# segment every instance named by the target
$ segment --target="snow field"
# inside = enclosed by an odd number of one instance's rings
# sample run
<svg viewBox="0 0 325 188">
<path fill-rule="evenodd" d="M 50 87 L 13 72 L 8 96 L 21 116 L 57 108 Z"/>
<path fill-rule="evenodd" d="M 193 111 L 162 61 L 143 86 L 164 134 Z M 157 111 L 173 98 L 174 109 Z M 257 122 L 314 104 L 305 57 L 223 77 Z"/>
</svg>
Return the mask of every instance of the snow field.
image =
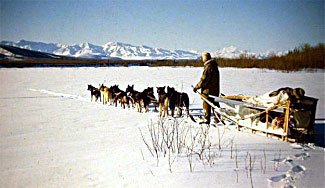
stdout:
<svg viewBox="0 0 325 188">
<path fill-rule="evenodd" d="M 96 86 L 103 82 L 107 85 L 119 84 L 121 89 L 125 89 L 128 84 L 134 84 L 136 90 L 140 91 L 149 86 L 173 86 L 179 91 L 188 92 L 192 109 L 202 108 L 201 99 L 193 93 L 190 86 L 196 84 L 202 72 L 201 68 L 187 68 L 112 67 L 108 68 L 62 68 L 0 69 L 1 88 L 0 93 L 0 187 L 154 187 L 251 187 L 251 180 L 249 172 L 249 154 L 255 162 L 252 171 L 252 179 L 254 187 L 324 187 L 324 150 L 321 148 L 288 143 L 258 135 L 235 131 L 232 125 L 229 129 L 210 127 L 211 149 L 215 156 L 213 165 L 204 164 L 193 155 L 193 172 L 190 172 L 187 156 L 181 155 L 173 155 L 174 161 L 171 173 L 167 157 L 160 157 L 158 165 L 156 160 L 150 153 L 143 141 L 139 129 L 144 133 L 146 140 L 150 139 L 147 129 L 148 124 L 158 122 L 159 116 L 151 107 L 149 113 L 137 113 L 135 109 L 123 109 L 119 107 L 105 106 L 100 103 L 90 102 L 90 95 L 86 88 L 88 84 Z M 227 94 L 236 94 L 257 95 L 286 86 L 304 88 L 307 95 L 319 98 L 317 117 L 324 118 L 323 73 L 285 73 L 253 69 L 221 69 L 221 91 Z M 187 118 L 180 118 L 186 128 L 192 126 L 194 131 L 200 129 L 199 125 L 193 123 Z M 222 150 L 219 150 L 219 133 L 223 133 Z M 235 147 L 237 151 L 238 167 L 236 169 Z M 167 118 L 166 122 L 172 122 L 174 118 Z M 234 141 L 231 149 L 230 140 Z"/>
</svg>

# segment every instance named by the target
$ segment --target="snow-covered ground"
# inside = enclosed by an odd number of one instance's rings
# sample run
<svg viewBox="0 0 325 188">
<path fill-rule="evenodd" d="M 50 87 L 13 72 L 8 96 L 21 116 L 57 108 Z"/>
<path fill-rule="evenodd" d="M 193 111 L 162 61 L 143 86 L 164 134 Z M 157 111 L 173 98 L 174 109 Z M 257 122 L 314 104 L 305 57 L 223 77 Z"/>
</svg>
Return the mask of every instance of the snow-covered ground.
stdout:
<svg viewBox="0 0 325 188">
<path fill-rule="evenodd" d="M 141 67 L 107 67 L 105 68 L 50 68 L 0 69 L 0 187 L 168 187 L 253 187 L 290 187 L 324 187 L 324 148 L 288 143 L 259 135 L 236 131 L 232 125 L 229 129 L 219 126 L 210 128 L 209 135 L 211 143 L 210 154 L 205 156 L 212 156 L 212 163 L 204 163 L 193 155 L 193 172 L 190 171 L 189 158 L 183 154 L 177 156 L 172 154 L 173 162 L 170 169 L 168 158 L 161 155 L 158 162 L 150 153 L 143 141 L 139 130 L 142 130 L 145 140 L 150 140 L 147 126 L 158 122 L 158 113 L 151 108 L 149 113 L 137 113 L 135 109 L 123 109 L 119 107 L 107 106 L 90 101 L 90 94 L 87 90 L 87 85 L 92 84 L 97 87 L 100 82 L 109 85 L 118 84 L 124 90 L 128 84 L 134 84 L 136 90 L 142 90 L 149 86 L 153 87 L 169 85 L 189 94 L 192 109 L 201 109 L 201 99 L 194 94 L 190 86 L 198 83 L 203 68 Z M 316 119 L 324 119 L 324 72 L 311 73 L 307 72 L 286 73 L 259 69 L 245 69 L 221 68 L 221 91 L 226 94 L 259 95 L 283 87 L 300 87 L 305 89 L 306 95 L 319 98 Z M 199 126 L 185 117 L 178 119 L 183 127 L 192 127 L 192 130 L 201 130 Z M 165 120 L 167 125 L 175 120 L 169 117 Z M 251 156 L 251 175 L 249 169 L 249 156 Z"/>
</svg>

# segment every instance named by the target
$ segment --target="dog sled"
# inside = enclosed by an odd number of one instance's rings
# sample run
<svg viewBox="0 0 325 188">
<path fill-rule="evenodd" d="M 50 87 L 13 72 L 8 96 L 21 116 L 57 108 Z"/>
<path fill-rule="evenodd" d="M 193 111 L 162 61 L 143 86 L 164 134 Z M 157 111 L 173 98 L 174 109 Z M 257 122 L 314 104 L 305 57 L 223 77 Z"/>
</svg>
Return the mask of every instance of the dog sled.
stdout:
<svg viewBox="0 0 325 188">
<path fill-rule="evenodd" d="M 267 136 L 275 136 L 280 138 L 284 141 L 306 141 L 314 135 L 314 126 L 317 102 L 319 100 L 311 97 L 304 96 L 304 92 L 301 88 L 300 95 L 299 97 L 298 92 L 289 88 L 284 89 L 267 93 L 261 96 L 252 97 L 250 96 L 227 96 L 223 95 L 219 96 L 205 96 L 198 92 L 202 99 L 211 105 L 216 116 L 219 117 L 220 121 L 225 125 L 224 121 L 237 126 L 237 130 L 240 131 L 244 129 L 248 130 L 252 133 L 260 132 Z M 216 102 L 219 102 L 220 108 L 216 106 Z"/>
</svg>

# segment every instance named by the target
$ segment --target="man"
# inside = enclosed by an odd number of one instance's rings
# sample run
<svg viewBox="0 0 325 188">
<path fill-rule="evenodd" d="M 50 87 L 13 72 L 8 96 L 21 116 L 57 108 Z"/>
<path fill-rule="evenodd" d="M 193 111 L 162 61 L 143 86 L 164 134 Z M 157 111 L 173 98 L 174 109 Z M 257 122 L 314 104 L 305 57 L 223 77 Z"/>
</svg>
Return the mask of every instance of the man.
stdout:
<svg viewBox="0 0 325 188">
<path fill-rule="evenodd" d="M 218 66 L 217 62 L 213 59 L 211 59 L 211 55 L 208 53 L 204 53 L 202 54 L 202 58 L 204 65 L 204 70 L 201 78 L 197 85 L 194 87 L 193 91 L 195 92 L 199 89 L 201 89 L 201 93 L 206 96 L 210 95 L 219 96 L 219 90 L 220 86 L 219 79 L 219 73 Z M 207 123 L 205 124 L 210 124 L 211 111 L 211 107 L 207 102 L 203 101 L 203 107 L 205 114 L 204 119 L 205 117 L 205 121 L 204 121 L 199 124 Z M 215 103 L 217 107 L 219 107 L 219 103 Z M 218 122 L 218 120 L 215 116 L 215 121 Z M 213 101 L 213 99 L 209 98 L 208 99 L 208 100 Z"/>
</svg>

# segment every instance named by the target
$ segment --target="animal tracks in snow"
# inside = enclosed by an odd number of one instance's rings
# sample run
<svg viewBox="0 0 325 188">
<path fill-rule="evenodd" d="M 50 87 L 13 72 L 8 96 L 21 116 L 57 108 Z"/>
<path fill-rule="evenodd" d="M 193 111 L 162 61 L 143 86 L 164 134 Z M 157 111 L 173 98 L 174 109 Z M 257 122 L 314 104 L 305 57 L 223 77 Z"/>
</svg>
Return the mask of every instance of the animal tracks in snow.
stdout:
<svg viewBox="0 0 325 188">
<path fill-rule="evenodd" d="M 301 165 L 297 165 L 293 167 L 292 167 L 290 172 L 295 174 L 302 173 L 307 169 L 303 166 Z"/>
<path fill-rule="evenodd" d="M 100 186 L 102 181 L 103 181 L 103 178 L 96 173 L 92 173 L 94 174 L 86 174 L 85 177 L 88 181 L 89 188 L 90 187 L 102 187 Z"/>
<path fill-rule="evenodd" d="M 286 174 L 282 174 L 282 175 L 275 176 L 268 179 L 269 182 L 271 183 L 275 183 L 279 182 L 284 181 L 286 180 L 287 176 Z"/>
<path fill-rule="evenodd" d="M 314 149 L 312 150 L 316 149 L 314 144 L 312 143 L 306 144 L 302 144 L 294 143 L 290 145 L 293 149 L 299 149 L 305 151 L 309 151 L 307 150 Z"/>
<path fill-rule="evenodd" d="M 288 171 L 284 174 L 274 176 L 268 179 L 268 183 L 269 187 L 278 187 L 291 188 L 295 188 L 294 184 L 296 179 L 299 178 L 305 174 L 306 168 L 302 165 L 295 165 L 294 162 L 298 160 L 307 160 L 310 156 L 308 152 L 304 152 L 296 154 L 293 156 L 289 156 L 285 158 L 272 160 L 281 163 L 287 164 L 289 167 Z M 292 148 L 304 151 L 307 151 L 315 148 L 311 145 L 302 145 L 295 143 L 291 144 Z"/>
<path fill-rule="evenodd" d="M 309 153 L 300 153 L 295 155 L 294 154 L 295 158 L 302 160 L 305 160 L 310 157 Z"/>
</svg>

